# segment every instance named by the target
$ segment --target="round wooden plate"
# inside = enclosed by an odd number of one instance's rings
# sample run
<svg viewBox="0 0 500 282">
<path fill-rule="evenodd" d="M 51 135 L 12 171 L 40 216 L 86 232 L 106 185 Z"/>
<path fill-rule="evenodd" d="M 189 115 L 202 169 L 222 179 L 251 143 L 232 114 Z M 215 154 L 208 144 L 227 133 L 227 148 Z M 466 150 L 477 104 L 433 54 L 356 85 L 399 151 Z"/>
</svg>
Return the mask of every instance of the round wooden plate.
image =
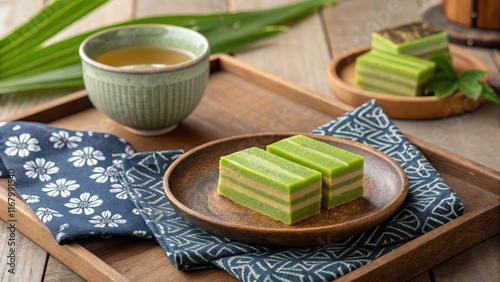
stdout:
<svg viewBox="0 0 500 282">
<path fill-rule="evenodd" d="M 292 247 L 318 245 L 340 240 L 372 228 L 381 223 L 394 213 L 403 202 L 407 194 L 408 184 L 405 173 L 399 165 L 387 155 L 371 147 L 359 143 L 332 137 L 300 133 L 364 156 L 365 158 L 364 196 L 348 203 L 330 210 L 322 209 L 321 213 L 292 225 L 285 224 L 235 203 L 217 193 L 220 157 L 253 146 L 264 148 L 266 145 L 298 133 L 261 133 L 226 138 L 211 142 L 192 149 L 176 160 L 167 170 L 163 183 L 166 196 L 178 213 L 186 220 L 198 228 L 241 242 L 260 245 Z"/>
<path fill-rule="evenodd" d="M 371 49 L 369 46 L 351 50 L 333 59 L 328 66 L 328 75 L 330 87 L 333 92 L 338 99 L 352 106 L 358 106 L 374 98 L 389 117 L 401 119 L 429 119 L 444 118 L 466 112 L 475 110 L 486 101 L 482 100 L 472 100 L 468 98 L 460 91 L 449 97 L 441 99 L 431 96 L 409 97 L 390 95 L 392 94 L 377 93 L 359 88 L 355 83 L 355 62 L 357 57 Z M 469 69 L 479 69 L 487 71 L 487 67 L 481 60 L 470 53 L 454 45 L 450 45 L 450 51 L 455 69 L 460 73 Z M 486 82 L 488 78 L 487 74 L 482 80 Z"/>
</svg>

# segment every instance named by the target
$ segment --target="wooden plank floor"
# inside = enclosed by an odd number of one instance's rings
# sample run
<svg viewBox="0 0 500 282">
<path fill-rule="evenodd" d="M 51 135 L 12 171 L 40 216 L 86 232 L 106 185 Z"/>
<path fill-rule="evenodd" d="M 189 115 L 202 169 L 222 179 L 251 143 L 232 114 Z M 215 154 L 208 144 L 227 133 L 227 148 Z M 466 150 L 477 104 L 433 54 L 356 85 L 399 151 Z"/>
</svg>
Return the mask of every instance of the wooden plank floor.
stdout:
<svg viewBox="0 0 500 282">
<path fill-rule="evenodd" d="M 426 0 L 352 0 L 317 12 L 294 26 L 287 32 L 234 53 L 238 59 L 296 82 L 326 96 L 335 97 L 328 87 L 326 68 L 331 58 L 353 47 L 368 45 L 371 31 L 381 27 L 400 24 L 419 19 L 419 10 L 430 2 Z M 476 112 L 446 119 L 429 121 L 408 121 L 396 120 L 397 124 L 403 131 L 455 152 L 496 170 L 500 170 L 500 156 L 496 153 L 500 136 L 500 107 L 489 103 Z M 109 2 L 81 21 L 74 24 L 52 40 L 56 40 L 96 27 L 128 19 L 145 16 L 186 13 L 213 13 L 227 11 L 260 9 L 293 2 L 293 0 L 176 0 L 163 1 L 153 0 L 121 0 Z M 16 275 L 7 273 L 7 225 L 3 220 L 0 224 L 0 281 L 80 281 L 80 277 L 21 234 L 16 234 L 18 242 Z M 500 236 L 498 235 L 410 280 L 412 281 L 500 281 Z M 0 0 L 0 36 L 4 35 L 33 15 L 46 4 L 47 0 Z M 71 90 L 30 93 L 17 93 L 0 96 L 0 119 L 73 91 Z M 488 65 L 491 76 L 490 83 L 500 91 L 500 51 L 477 48 L 467 48 Z"/>
</svg>

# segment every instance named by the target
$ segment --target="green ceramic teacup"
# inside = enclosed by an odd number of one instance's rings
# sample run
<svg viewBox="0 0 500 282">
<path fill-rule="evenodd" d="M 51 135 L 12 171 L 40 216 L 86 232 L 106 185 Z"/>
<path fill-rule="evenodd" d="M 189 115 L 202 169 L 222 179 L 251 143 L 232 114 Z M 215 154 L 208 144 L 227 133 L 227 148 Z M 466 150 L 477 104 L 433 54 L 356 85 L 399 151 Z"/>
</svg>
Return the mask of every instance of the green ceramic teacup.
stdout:
<svg viewBox="0 0 500 282">
<path fill-rule="evenodd" d="M 205 91 L 209 73 L 209 44 L 204 36 L 192 30 L 178 26 L 149 24 L 128 26 L 110 29 L 94 34 L 82 42 L 79 52 L 82 61 L 84 84 L 93 105 L 107 116 L 136 134 L 145 135 L 160 135 L 172 130 L 196 108 Z M 187 51 L 194 59 L 177 64 L 152 68 L 123 68 L 106 65 L 96 61 L 96 57 L 106 52 L 120 48 L 138 45 L 158 45 Z"/>
</svg>

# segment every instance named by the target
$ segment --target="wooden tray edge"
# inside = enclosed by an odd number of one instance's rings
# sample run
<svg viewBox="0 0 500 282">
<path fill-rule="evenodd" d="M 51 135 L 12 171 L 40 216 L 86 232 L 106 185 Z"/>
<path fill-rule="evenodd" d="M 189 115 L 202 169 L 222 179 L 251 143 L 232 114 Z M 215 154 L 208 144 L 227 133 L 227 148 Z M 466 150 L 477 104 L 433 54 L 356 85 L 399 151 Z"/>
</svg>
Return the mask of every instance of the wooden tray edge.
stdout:
<svg viewBox="0 0 500 282">
<path fill-rule="evenodd" d="M 466 214 L 426 234 L 421 236 L 364 266 L 338 279 L 338 281 L 373 281 L 381 277 L 389 277 L 394 281 L 403 281 L 411 278 L 461 252 L 499 233 L 498 226 L 498 222 L 500 222 L 500 206 L 498 200 L 489 203 L 482 208 Z M 455 248 L 448 242 L 461 242 L 460 247 Z M 437 255 L 432 251 L 439 247 L 443 250 Z"/>
<path fill-rule="evenodd" d="M 61 261 L 76 273 L 86 280 L 106 281 L 112 279 L 112 281 L 131 281 L 92 253 L 77 243 L 72 243 L 64 245 L 57 244 L 50 232 L 29 207 L 18 198 L 15 205 L 14 219 L 10 218 L 7 208 L 1 209 L 0 216 L 5 222 L 15 224 L 17 230 L 21 232 L 27 237 L 45 250 L 57 259 Z M 7 207 L 9 203 L 9 197 L 8 190 L 0 184 L 0 206 Z"/>
<path fill-rule="evenodd" d="M 444 252 L 445 256 L 428 260 L 415 269 L 425 270 L 454 255 L 483 241 L 498 233 L 498 230 L 491 230 L 493 225 L 491 220 L 497 219 L 492 215 L 498 214 L 498 200 L 495 204 L 487 205 L 479 210 L 475 210 L 431 232 L 416 239 L 391 253 L 343 277 L 341 281 L 356 279 L 365 279 L 374 275 L 386 275 L 391 268 L 384 265 L 385 261 L 390 262 L 397 260 L 400 256 L 411 255 L 419 250 L 421 243 L 429 240 L 430 244 L 442 235 L 446 235 L 453 239 L 458 241 L 459 235 L 452 236 L 456 230 L 464 230 L 479 225 L 487 231 L 471 237 L 469 241 L 452 251 Z M 274 91 L 279 94 L 291 99 L 305 104 L 320 111 L 337 116 L 351 110 L 353 107 L 314 92 L 295 83 L 246 64 L 230 56 L 221 54 L 211 56 L 212 70 L 220 69 L 249 80 L 258 85 Z M 60 260 L 77 273 L 86 279 L 96 279 L 96 272 L 108 279 L 128 281 L 126 278 L 80 245 L 74 244 L 61 246 L 56 243 L 48 231 L 35 215 L 27 215 L 26 220 L 33 220 L 43 227 L 45 231 L 44 237 L 49 236 L 47 246 L 42 245 L 47 239 L 39 239 L 28 234 L 36 234 L 28 227 L 19 230 L 29 238 Z M 19 120 L 34 121 L 41 117 L 49 121 L 92 107 L 84 90 L 55 100 L 8 118 L 7 121 Z M 441 161 L 452 160 L 460 162 L 456 165 L 461 165 L 464 171 L 471 171 L 494 181 L 500 179 L 499 173 L 459 155 L 417 138 L 407 135 L 410 141 L 414 144 L 429 157 Z M 74 256 L 71 252 L 77 255 L 90 255 L 92 259 L 85 259 L 86 266 L 82 268 L 82 263 L 73 262 Z M 68 113 L 56 115 L 48 112 L 61 113 L 53 109 L 61 109 L 79 103 L 81 108 L 72 108 Z M 6 194 L 2 192 L 0 198 L 2 204 L 6 199 Z M 407 269 L 403 270 L 404 278 L 409 278 Z M 1 216 L 4 221 L 8 219 L 2 212 Z M 498 193 L 492 188 L 486 190 Z M 98 267 L 91 267 L 99 261 Z M 409 260 L 410 265 L 405 267 L 410 267 L 413 260 Z M 55 254 L 62 250 L 63 254 Z M 419 273 L 410 272 L 415 275 Z"/>
</svg>

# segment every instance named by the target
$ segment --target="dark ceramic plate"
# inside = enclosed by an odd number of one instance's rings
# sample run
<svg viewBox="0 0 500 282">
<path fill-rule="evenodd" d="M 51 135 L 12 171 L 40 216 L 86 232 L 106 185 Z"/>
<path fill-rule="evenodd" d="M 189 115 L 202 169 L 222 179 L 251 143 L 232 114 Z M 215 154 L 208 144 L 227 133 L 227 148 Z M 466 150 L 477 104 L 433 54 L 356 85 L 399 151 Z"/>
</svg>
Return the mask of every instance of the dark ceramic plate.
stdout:
<svg viewBox="0 0 500 282">
<path fill-rule="evenodd" d="M 330 210 L 322 209 L 321 213 L 292 225 L 285 224 L 235 203 L 217 193 L 220 157 L 253 146 L 264 148 L 266 145 L 298 133 L 261 133 L 227 138 L 211 142 L 192 149 L 175 161 L 166 172 L 164 179 L 164 189 L 167 197 L 177 212 L 186 220 L 198 228 L 238 241 L 252 244 L 278 246 L 307 246 L 323 244 L 336 241 L 375 227 L 393 214 L 403 202 L 407 194 L 408 186 L 406 175 L 400 166 L 387 155 L 366 145 L 338 138 L 316 135 L 303 134 L 350 151 L 365 156 L 364 196 L 348 203 Z"/>
</svg>

